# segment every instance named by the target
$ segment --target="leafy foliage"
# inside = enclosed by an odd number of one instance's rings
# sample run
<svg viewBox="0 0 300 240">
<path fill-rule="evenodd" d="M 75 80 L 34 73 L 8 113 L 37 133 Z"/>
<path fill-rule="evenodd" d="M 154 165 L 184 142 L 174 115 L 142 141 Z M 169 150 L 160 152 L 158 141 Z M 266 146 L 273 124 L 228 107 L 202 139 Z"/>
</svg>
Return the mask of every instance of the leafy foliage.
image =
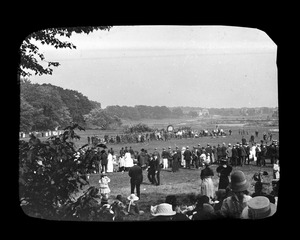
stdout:
<svg viewBox="0 0 300 240">
<path fill-rule="evenodd" d="M 120 118 L 127 119 L 135 120 L 146 119 L 159 119 L 177 117 L 183 116 L 179 114 L 174 115 L 172 111 L 168 108 L 165 106 L 153 106 L 138 105 L 133 107 L 125 106 L 120 106 L 116 105 L 118 106 L 110 106 L 106 107 L 105 112 L 109 114 L 115 115 Z"/>
<path fill-rule="evenodd" d="M 50 84 L 31 84 L 27 79 L 21 79 L 20 86 L 21 91 L 20 114 L 20 130 L 26 132 L 34 130 L 39 131 L 53 129 L 58 126 L 65 127 L 72 121 L 76 122 L 84 126 L 85 124 L 83 115 L 89 113 L 96 105 L 101 106 L 101 103 L 92 102 L 85 96 L 78 92 L 73 90 L 64 89 Z"/>
<path fill-rule="evenodd" d="M 81 33 L 88 34 L 96 30 L 109 30 L 112 26 L 89 26 L 85 27 L 81 27 L 59 28 L 50 28 L 31 33 L 31 34 L 26 37 L 21 45 L 20 50 L 20 58 L 19 75 L 22 77 L 27 77 L 33 75 L 29 72 L 32 71 L 37 75 L 49 74 L 51 75 L 53 71 L 52 67 L 56 67 L 60 65 L 59 62 L 49 62 L 45 60 L 45 56 L 40 52 L 38 46 L 33 42 L 39 42 L 43 44 L 51 45 L 56 48 L 65 48 L 76 49 L 76 46 L 70 42 L 61 40 L 60 37 L 65 37 L 70 38 L 73 33 Z M 46 67 L 41 66 L 41 62 L 46 63 Z"/>
<path fill-rule="evenodd" d="M 100 108 L 94 108 L 96 109 L 92 109 L 89 114 L 84 115 L 84 118 L 86 122 L 92 124 L 92 125 L 96 125 L 101 127 L 101 129 L 109 129 L 113 127 L 113 126 L 117 127 L 121 126 L 122 123 L 120 118 L 114 115 L 110 114 L 106 112 Z"/>
<path fill-rule="evenodd" d="M 28 142 L 20 140 L 19 145 L 19 195 L 22 207 L 25 213 L 31 216 L 48 219 L 77 218 L 76 214 L 65 211 L 67 205 L 75 204 L 74 194 L 78 193 L 88 182 L 86 174 L 96 170 L 97 165 L 96 158 L 94 158 L 94 151 L 90 150 L 85 153 L 78 156 L 74 147 L 73 139 L 80 138 L 76 133 L 74 129 L 83 129 L 76 123 L 71 126 L 67 127 L 65 132 L 58 136 L 54 136 L 43 142 L 33 136 Z"/>
<path fill-rule="evenodd" d="M 149 126 L 145 124 L 140 123 L 135 125 L 128 127 L 130 126 L 125 126 L 124 128 L 124 132 L 127 133 L 136 133 L 149 132 L 153 131 L 153 129 L 149 127 Z"/>
</svg>

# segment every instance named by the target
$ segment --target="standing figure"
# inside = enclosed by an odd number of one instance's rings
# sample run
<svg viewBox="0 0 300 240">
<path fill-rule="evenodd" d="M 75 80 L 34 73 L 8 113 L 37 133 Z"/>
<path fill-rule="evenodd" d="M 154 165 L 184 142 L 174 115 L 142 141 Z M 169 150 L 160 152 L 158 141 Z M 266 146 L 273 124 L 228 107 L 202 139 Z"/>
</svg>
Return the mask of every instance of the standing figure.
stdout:
<svg viewBox="0 0 300 240">
<path fill-rule="evenodd" d="M 124 158 L 125 162 L 125 171 L 128 171 L 130 167 L 134 166 L 133 165 L 133 160 L 132 155 L 128 150 L 125 154 Z"/>
<path fill-rule="evenodd" d="M 108 151 L 107 164 L 107 172 L 112 172 L 114 171 L 113 160 L 113 156 L 111 150 Z"/>
<path fill-rule="evenodd" d="M 189 168 L 190 170 L 190 163 L 192 159 L 192 155 L 191 151 L 190 151 L 188 146 L 187 145 L 185 152 L 183 153 L 185 162 L 186 164 L 186 168 Z"/>
<path fill-rule="evenodd" d="M 103 149 L 101 152 L 100 160 L 101 162 L 102 173 L 106 173 L 107 172 L 108 156 L 105 150 Z"/>
<path fill-rule="evenodd" d="M 172 172 L 180 171 L 179 170 L 179 166 L 181 158 L 180 157 L 178 154 L 178 153 L 175 149 L 173 152 L 172 159 L 173 157 L 172 164 L 173 162 L 172 167 Z"/>
<path fill-rule="evenodd" d="M 204 162 L 205 168 L 201 170 L 200 177 L 201 181 L 200 190 L 200 194 L 208 196 L 210 199 L 214 198 L 214 185 L 212 179 L 213 175 L 214 175 L 213 171 L 209 166 L 209 161 L 206 159 Z"/>
<path fill-rule="evenodd" d="M 218 189 L 226 189 L 228 187 L 230 180 L 229 182 L 229 177 L 232 171 L 232 167 L 231 166 L 227 164 L 227 160 L 225 159 L 221 159 L 220 162 L 220 166 L 217 167 L 216 172 L 217 172 L 220 179 L 219 180 L 219 184 Z"/>
<path fill-rule="evenodd" d="M 108 183 L 110 182 L 110 178 L 106 175 L 108 174 L 102 173 L 100 176 L 99 184 L 100 184 L 99 190 L 100 190 L 101 197 L 104 199 L 108 199 L 110 191 L 110 189 Z"/>
<path fill-rule="evenodd" d="M 153 181 L 154 179 L 154 184 L 158 186 L 159 184 L 160 186 L 160 177 L 161 165 L 159 155 L 155 154 L 153 154 L 154 168 L 154 176 Z"/>
<path fill-rule="evenodd" d="M 131 194 L 134 194 L 134 190 L 136 189 L 136 194 L 139 199 L 140 197 L 140 186 L 143 180 L 143 174 L 142 169 L 141 167 L 137 165 L 137 161 L 135 160 L 133 161 L 134 165 L 129 169 L 128 174 L 130 178 L 131 192 Z"/>
<path fill-rule="evenodd" d="M 154 158 L 152 157 L 150 157 L 148 166 L 147 170 L 148 172 L 147 176 L 149 181 L 150 181 L 151 184 L 155 184 L 155 168 L 154 163 L 155 165 Z"/>
<path fill-rule="evenodd" d="M 168 168 L 168 164 L 169 152 L 165 150 L 167 149 L 163 148 L 162 150 L 161 157 L 162 157 L 163 169 L 167 169 Z"/>
</svg>

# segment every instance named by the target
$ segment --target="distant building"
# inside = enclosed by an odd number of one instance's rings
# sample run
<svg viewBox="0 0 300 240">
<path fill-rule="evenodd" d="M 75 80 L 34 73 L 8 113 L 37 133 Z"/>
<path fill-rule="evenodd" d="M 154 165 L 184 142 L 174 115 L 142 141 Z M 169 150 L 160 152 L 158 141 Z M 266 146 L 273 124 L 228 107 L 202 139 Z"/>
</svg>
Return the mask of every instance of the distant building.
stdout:
<svg viewBox="0 0 300 240">
<path fill-rule="evenodd" d="M 209 112 L 208 109 L 201 109 L 200 111 L 199 109 L 198 116 L 209 116 Z"/>
</svg>

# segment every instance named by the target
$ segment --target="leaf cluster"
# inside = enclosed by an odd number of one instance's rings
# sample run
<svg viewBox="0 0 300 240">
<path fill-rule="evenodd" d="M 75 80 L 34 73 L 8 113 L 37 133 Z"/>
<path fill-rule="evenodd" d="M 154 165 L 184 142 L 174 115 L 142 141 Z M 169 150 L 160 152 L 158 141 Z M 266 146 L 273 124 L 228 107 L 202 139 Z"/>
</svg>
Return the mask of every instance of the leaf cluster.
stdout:
<svg viewBox="0 0 300 240">
<path fill-rule="evenodd" d="M 56 28 L 51 28 L 45 29 L 32 33 L 26 37 L 21 45 L 20 50 L 20 63 L 18 71 L 21 77 L 27 77 L 32 75 L 28 70 L 34 71 L 35 75 L 52 74 L 53 70 L 51 67 L 56 67 L 60 65 L 59 62 L 46 61 L 44 54 L 39 52 L 39 49 L 35 42 L 39 42 L 44 45 L 45 44 L 50 45 L 57 49 L 62 48 L 76 49 L 76 46 L 72 43 L 68 41 L 64 41 L 59 38 L 62 37 L 70 38 L 73 33 L 82 34 L 80 33 L 88 34 L 94 31 L 99 30 L 109 30 L 112 26 L 87 26 L 85 27 Z M 46 67 L 42 66 L 41 63 L 42 62 L 46 63 Z"/>
<path fill-rule="evenodd" d="M 21 140 L 19 143 L 19 195 L 22 207 L 25 213 L 31 216 L 49 219 L 61 219 L 61 208 L 71 201 L 75 202 L 75 195 L 85 186 L 89 184 L 87 177 L 87 173 L 95 171 L 97 164 L 97 158 L 94 157 L 95 153 L 91 150 L 79 155 L 75 149 L 72 139 L 80 137 L 74 132 L 81 127 L 76 124 L 72 125 L 62 134 L 58 136 L 53 136 L 42 142 L 37 138 L 32 136 L 28 142 Z"/>
</svg>

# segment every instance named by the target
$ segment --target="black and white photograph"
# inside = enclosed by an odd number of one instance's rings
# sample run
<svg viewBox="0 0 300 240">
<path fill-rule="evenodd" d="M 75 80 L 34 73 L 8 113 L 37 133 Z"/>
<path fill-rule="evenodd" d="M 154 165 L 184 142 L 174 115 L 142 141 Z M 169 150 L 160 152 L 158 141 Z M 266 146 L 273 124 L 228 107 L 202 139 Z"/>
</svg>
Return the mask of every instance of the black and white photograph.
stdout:
<svg viewBox="0 0 300 240">
<path fill-rule="evenodd" d="M 104 222 L 119 222 L 196 221 L 233 219 L 248 220 L 272 219 L 276 215 L 279 198 L 280 167 L 279 152 L 279 115 L 277 45 L 267 31 L 254 27 L 234 25 L 131 25 L 71 26 L 51 27 L 31 32 L 22 41 L 19 49 L 18 84 L 20 92 L 19 139 L 19 167 L 18 172 L 19 204 L 24 215 L 30 218 L 55 221 Z"/>
</svg>

